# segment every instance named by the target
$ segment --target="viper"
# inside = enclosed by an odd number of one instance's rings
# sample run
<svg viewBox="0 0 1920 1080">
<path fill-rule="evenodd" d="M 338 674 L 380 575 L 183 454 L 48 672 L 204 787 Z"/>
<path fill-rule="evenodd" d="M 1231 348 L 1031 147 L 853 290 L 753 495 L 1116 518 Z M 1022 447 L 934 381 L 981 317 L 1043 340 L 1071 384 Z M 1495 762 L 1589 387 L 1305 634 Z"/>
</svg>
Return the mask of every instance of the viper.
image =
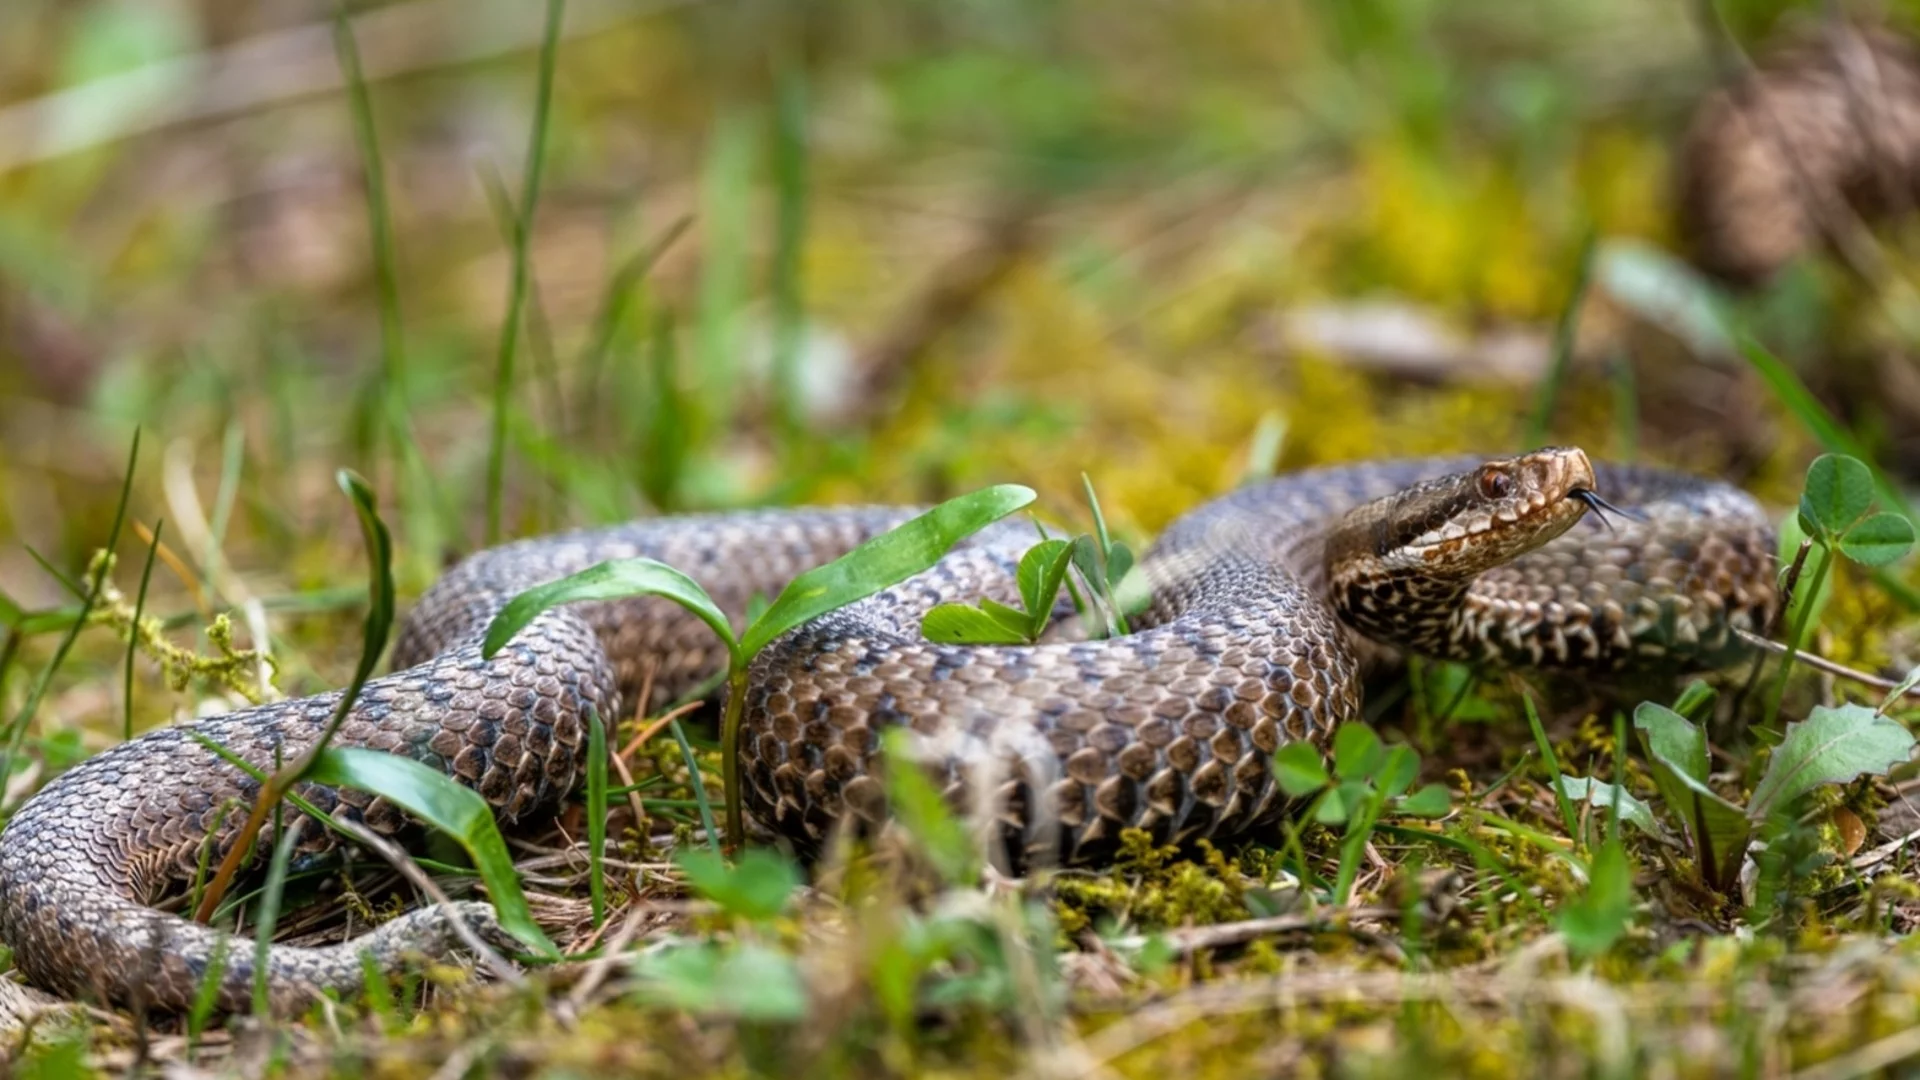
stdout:
<svg viewBox="0 0 1920 1080">
<path fill-rule="evenodd" d="M 1771 526 L 1754 499 L 1722 483 L 1649 468 L 1594 465 L 1580 449 L 1554 448 L 1512 457 L 1378 461 L 1299 472 L 1230 493 L 1177 519 L 1139 563 L 1148 603 L 1127 634 L 1096 640 L 1072 634 L 1026 646 L 964 646 L 926 641 L 919 619 L 939 602 L 1018 597 L 1013 571 L 1035 534 L 1011 522 L 979 532 L 922 575 L 796 628 L 753 658 L 743 704 L 742 795 L 755 823 L 804 843 L 886 819 L 885 768 L 925 768 L 960 806 L 996 816 L 1002 849 L 1024 862 L 1097 863 L 1134 827 L 1165 843 L 1260 833 L 1288 809 L 1271 771 L 1272 752 L 1292 740 L 1325 746 L 1339 725 L 1360 718 L 1363 662 L 1407 651 L 1495 668 L 1635 674 L 1721 667 L 1743 651 L 1737 630 L 1764 631 L 1777 604 Z M 734 618 L 798 575 L 909 519 L 914 510 L 863 506 L 678 517 L 528 539 L 475 554 L 445 574 L 417 603 L 395 645 L 394 673 L 364 686 L 335 742 L 405 755 L 460 779 L 509 820 L 550 810 L 583 776 L 588 709 L 612 718 L 683 695 L 724 668 L 725 650 L 699 618 L 658 597 L 578 604 L 543 613 L 489 660 L 479 646 L 488 623 L 515 594 L 607 560 L 647 555 L 685 570 Z M 231 847 L 258 783 L 190 735 L 194 732 L 262 771 L 308 748 L 339 704 L 337 693 L 271 703 L 146 734 L 81 762 L 35 794 L 0 834 L 0 935 L 31 982 L 65 993 L 186 1008 L 207 976 L 223 932 L 154 907 Z M 363 953 L 380 969 L 449 950 L 453 918 L 491 925 L 487 905 L 470 902 L 416 910 L 330 948 L 271 947 L 265 955 L 269 996 L 281 1011 L 364 985 Z M 371 794 L 306 786 L 300 793 L 327 812 L 390 834 L 407 824 L 399 810 Z M 255 978 L 252 948 L 227 949 L 217 989 L 223 1006 L 246 1008 Z M 880 747 L 886 729 L 906 729 L 912 762 L 891 761 Z M 333 842 L 327 830 L 309 829 L 308 852 Z"/>
</svg>

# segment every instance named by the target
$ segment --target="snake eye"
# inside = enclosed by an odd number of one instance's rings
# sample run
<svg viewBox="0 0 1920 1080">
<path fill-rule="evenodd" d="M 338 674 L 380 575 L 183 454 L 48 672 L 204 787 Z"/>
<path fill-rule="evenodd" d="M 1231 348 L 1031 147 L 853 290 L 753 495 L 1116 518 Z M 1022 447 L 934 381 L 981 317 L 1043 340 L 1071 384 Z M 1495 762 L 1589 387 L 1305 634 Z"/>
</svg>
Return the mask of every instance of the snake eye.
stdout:
<svg viewBox="0 0 1920 1080">
<path fill-rule="evenodd" d="M 1512 476 L 1504 470 L 1490 466 L 1482 469 L 1478 477 L 1477 486 L 1480 494 L 1487 499 L 1502 499 L 1511 495 L 1514 489 L 1514 482 Z"/>
</svg>

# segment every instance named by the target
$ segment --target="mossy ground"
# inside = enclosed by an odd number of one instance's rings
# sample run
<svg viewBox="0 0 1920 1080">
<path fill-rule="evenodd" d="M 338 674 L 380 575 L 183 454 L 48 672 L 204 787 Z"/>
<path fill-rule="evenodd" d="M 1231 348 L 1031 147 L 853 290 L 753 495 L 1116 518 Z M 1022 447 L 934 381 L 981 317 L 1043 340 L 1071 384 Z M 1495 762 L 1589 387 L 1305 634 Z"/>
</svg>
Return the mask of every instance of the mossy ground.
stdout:
<svg viewBox="0 0 1920 1080">
<path fill-rule="evenodd" d="M 1671 243 L 1668 146 L 1712 68 L 1683 4 L 1360 3 L 1189 6 L 1117 11 L 1100 4 L 810 8 L 714 4 L 602 22 L 582 3 L 559 58 L 545 186 L 529 245 L 535 289 L 505 407 L 505 536 L 670 510 L 805 501 L 927 501 L 1003 480 L 1036 486 L 1050 517 L 1077 521 L 1084 471 L 1120 534 L 1136 542 L 1252 473 L 1351 458 L 1520 446 L 1542 415 L 1551 440 L 1726 475 L 1785 508 L 1818 443 L 1735 357 L 1697 352 L 1610 287 L 1611 254 Z M 825 856 L 786 912 L 757 923 L 690 896 L 669 854 L 697 843 L 698 811 L 680 748 L 663 733 L 628 754 L 647 822 L 615 797 L 609 914 L 593 925 L 579 806 L 515 839 L 536 916 L 580 958 L 503 986 L 431 971 L 389 1007 L 343 1004 L 267 1032 L 239 1017 L 190 1039 L 178 1018 L 56 1014 L 9 1036 L 10 1069 L 46 1077 L 167 1066 L 291 1075 L 1060 1075 L 1857 1075 L 1920 1054 L 1920 955 L 1905 934 L 1920 903 L 1908 856 L 1847 865 L 1915 828 L 1899 782 L 1834 788 L 1807 814 L 1815 854 L 1792 902 L 1757 911 L 1691 883 L 1687 855 L 1632 833 L 1631 927 L 1595 957 L 1573 950 L 1557 920 L 1586 890 L 1513 683 L 1423 664 L 1374 685 L 1370 712 L 1389 741 L 1410 742 L 1462 812 L 1438 824 L 1391 818 L 1364 854 L 1349 911 L 1330 910 L 1277 850 L 1282 838 L 1173 853 L 1134 844 L 1111 870 L 957 884 L 935 876 L 907 836 Z M 0 660 L 0 717 L 23 721 L 3 806 L 133 729 L 343 684 L 360 646 L 364 569 L 351 509 L 330 480 L 345 465 L 371 477 L 395 536 L 402 598 L 417 597 L 450 557 L 481 547 L 507 252 L 485 178 L 519 173 L 534 65 L 528 48 L 472 65 L 451 58 L 460 19 L 421 1 L 411 73 L 369 88 L 396 226 L 398 331 L 385 337 L 355 129 L 344 97 L 259 98 L 218 122 L 176 125 L 0 171 L 0 585 L 10 630 Z M 1878 389 L 1913 353 L 1885 297 L 1812 264 L 1745 304 L 1771 343 L 1897 476 L 1913 476 L 1910 402 Z M 15 2 L 0 17 L 0 95 L 70 132 L 83 122 L 44 94 L 170 53 L 208 53 L 280 25 L 231 5 Z M 148 447 L 131 481 L 130 521 L 165 531 L 147 611 L 163 622 L 134 665 L 131 717 L 122 713 L 123 620 L 82 633 L 30 717 L 25 706 L 75 601 L 29 551 L 78 580 L 105 539 L 134 425 Z M 1891 585 L 1843 572 L 1814 643 L 1834 660 L 1898 675 L 1920 658 L 1898 566 Z M 413 899 L 380 875 L 322 866 L 298 878 L 282 937 L 326 936 Z M 1562 768 L 1610 776 L 1615 713 L 1642 698 L 1533 682 Z M 1601 244 L 1567 379 L 1543 414 L 1539 387 L 1586 234 Z M 1326 326 L 1379 327 L 1382 302 L 1421 320 L 1395 341 L 1434 359 L 1414 374 L 1384 350 L 1341 348 Z M 1751 701 L 1722 718 L 1729 784 L 1753 750 Z M 1754 41 L 1796 4 L 1721 4 L 1733 32 Z M 1309 824 L 1299 840 L 1322 886 L 1340 856 L 1337 830 Z M 1876 696 L 1809 675 L 1788 696 L 1786 720 L 1823 698 Z M 149 534 L 128 534 L 112 580 L 130 598 Z M 539 40 L 501 4 L 487 9 L 528 47 Z M 610 742 L 624 747 L 651 718 L 622 718 Z M 1221 926 L 1293 918 L 1238 940 Z M 267 647 L 278 674 L 230 654 Z M 1653 791 L 1634 747 L 1628 784 Z M 659 246 L 645 274 L 620 269 Z"/>
</svg>

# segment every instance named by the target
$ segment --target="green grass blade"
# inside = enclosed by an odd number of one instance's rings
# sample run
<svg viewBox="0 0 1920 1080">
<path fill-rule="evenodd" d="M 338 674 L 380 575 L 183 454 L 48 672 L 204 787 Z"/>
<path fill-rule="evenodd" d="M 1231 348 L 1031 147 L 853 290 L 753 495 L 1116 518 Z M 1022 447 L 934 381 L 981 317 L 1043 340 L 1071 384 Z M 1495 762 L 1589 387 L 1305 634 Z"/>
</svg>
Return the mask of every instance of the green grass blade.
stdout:
<svg viewBox="0 0 1920 1080">
<path fill-rule="evenodd" d="M 218 807 L 212 823 L 199 845 L 200 850 L 196 870 L 189 893 L 187 910 L 196 910 L 203 894 L 215 840 L 228 815 L 236 805 L 240 805 L 236 799 L 230 798 Z M 196 732 L 195 737 L 201 739 L 203 745 L 215 748 Z"/>
<path fill-rule="evenodd" d="M 1259 420 L 1250 440 L 1245 466 L 1237 483 L 1242 486 L 1270 479 L 1276 474 L 1285 443 L 1289 425 L 1285 413 L 1277 409 L 1265 412 Z"/>
<path fill-rule="evenodd" d="M 709 845 L 718 851 L 720 847 L 720 837 L 713 814 L 711 803 L 698 760 L 681 724 L 677 719 L 668 726 L 680 750 L 685 764 L 689 771 L 690 784 L 695 794 L 702 826 L 708 838 Z"/>
<path fill-rule="evenodd" d="M 1559 763 L 1530 694 L 1523 693 L 1523 702 L 1533 736 L 1547 766 L 1552 786 L 1567 836 L 1577 845 L 1581 844 L 1581 838 L 1576 831 L 1577 820 L 1571 801 L 1567 795 Z"/>
<path fill-rule="evenodd" d="M 229 422 L 223 435 L 222 466 L 209 525 L 206 550 L 202 553 L 201 578 L 210 582 L 216 580 L 216 572 L 222 561 L 222 552 L 239 486 L 239 481 L 245 459 L 244 430 L 236 419 Z"/>
<path fill-rule="evenodd" d="M 141 432 L 136 427 L 132 440 L 114 517 L 105 549 L 106 556 L 99 560 L 91 581 L 83 596 L 78 616 L 67 629 L 53 655 L 36 680 L 21 708 L 10 723 L 6 735 L 5 759 L 0 759 L 0 781 L 11 775 L 26 731 L 58 670 L 64 662 L 80 632 L 84 627 L 103 586 L 124 522 L 139 451 Z"/>
<path fill-rule="evenodd" d="M 302 830 L 298 828 L 280 829 L 269 867 L 268 875 L 257 909 L 254 963 L 253 1005 L 255 1017 L 270 1017 L 269 978 L 268 959 L 282 900 L 292 850 Z"/>
<path fill-rule="evenodd" d="M 381 1031 L 391 1033 L 399 1030 L 400 1019 L 388 978 L 370 951 L 363 951 L 360 955 L 362 974 L 363 999 L 369 1012 L 380 1020 Z"/>
<path fill-rule="evenodd" d="M 588 707 L 589 744 L 587 766 L 587 819 L 590 871 L 589 887 L 593 924 L 597 929 L 604 923 L 606 912 L 606 893 L 604 875 L 604 858 L 608 796 L 608 748 L 604 724 L 596 708 Z"/>
<path fill-rule="evenodd" d="M 123 738 L 129 740 L 133 737 L 133 707 L 134 665 L 139 637 L 139 627 L 142 619 L 152 571 L 164 526 L 164 519 L 156 521 L 142 571 L 130 630 L 123 675 L 123 709 L 124 721 Z"/>
<path fill-rule="evenodd" d="M 304 756 L 309 758 L 323 751 L 344 720 L 386 648 L 395 614 L 395 590 L 391 567 L 392 559 L 391 535 L 377 512 L 377 499 L 362 477 L 348 469 L 336 472 L 336 482 L 353 504 L 369 559 L 369 610 L 363 625 L 363 647 L 354 674 L 333 715 L 312 748 Z"/>
<path fill-rule="evenodd" d="M 959 540 L 1031 503 L 1036 497 L 1032 489 L 1017 485 L 998 485 L 952 499 L 865 543 L 840 558 L 797 576 L 741 637 L 740 656 L 746 661 L 777 637 L 814 618 L 881 591 L 933 566 Z"/>
<path fill-rule="evenodd" d="M 1632 361 L 1622 352 L 1614 355 L 1608 365 L 1609 379 L 1612 395 L 1614 444 L 1612 455 L 1615 461 L 1631 464 L 1638 460 L 1640 440 L 1640 414 L 1636 379 Z"/>
<path fill-rule="evenodd" d="M 772 393 L 781 437 L 791 446 L 798 440 L 804 425 L 797 363 L 805 317 L 801 259 L 807 224 L 807 96 L 804 74 L 789 66 L 781 71 L 777 87 L 774 133 L 773 171 L 776 193 L 776 236 L 771 275 L 773 314 Z"/>
<path fill-rule="evenodd" d="M 692 216 L 683 216 L 673 221 L 658 238 L 630 257 L 617 269 L 602 292 L 587 344 L 576 364 L 581 373 L 580 384 L 583 389 L 580 409 L 588 408 L 598 401 L 604 363 L 635 305 L 635 293 L 656 262 L 693 224 Z"/>
<path fill-rule="evenodd" d="M 647 502 L 660 511 L 674 510 L 680 505 L 693 433 L 689 430 L 688 417 L 698 409 L 680 387 L 680 358 L 676 325 L 671 312 L 661 311 L 651 320 L 643 358 L 644 413 L 646 420 L 638 432 L 633 453 L 638 463 L 635 480 Z"/>
<path fill-rule="evenodd" d="M 1540 384 L 1522 449 L 1527 450 L 1545 445 L 1552 426 L 1552 420 L 1571 360 L 1578 327 L 1579 313 L 1591 279 L 1596 247 L 1596 232 L 1590 226 L 1584 234 L 1576 261 L 1573 282 L 1566 302 L 1556 320 L 1552 351 L 1547 369 Z"/>
<path fill-rule="evenodd" d="M 405 353 L 399 302 L 397 263 L 391 212 L 384 175 L 384 164 L 373 116 L 371 101 L 350 19 L 343 2 L 335 7 L 334 40 L 337 58 L 345 77 L 356 142 L 361 155 L 381 329 L 382 389 L 385 394 L 405 393 Z"/>
<path fill-rule="evenodd" d="M 363 649 L 354 674 L 330 718 L 312 746 L 286 767 L 278 769 L 262 787 L 259 799 L 230 850 L 224 858 L 193 916 L 206 922 L 225 895 L 260 830 L 269 809 L 277 812 L 279 801 L 304 777 L 318 756 L 324 752 L 350 712 L 386 646 L 395 610 L 391 561 L 392 549 L 390 536 L 377 511 L 375 496 L 363 479 L 348 469 L 336 472 L 336 482 L 348 496 L 355 509 L 369 557 L 369 611 L 363 627 Z"/>
<path fill-rule="evenodd" d="M 575 602 L 614 600 L 646 595 L 659 596 L 680 604 L 712 628 L 732 653 L 737 653 L 737 643 L 727 616 L 696 581 L 671 566 L 649 558 L 639 557 L 606 561 L 559 580 L 531 588 L 513 598 L 490 623 L 483 641 L 482 656 L 491 659 L 518 633 L 542 613 L 554 607 Z"/>
<path fill-rule="evenodd" d="M 542 181 L 558 42 L 565 0 L 548 0 L 546 21 L 539 62 L 537 93 L 522 190 L 513 236 L 508 303 L 501 330 L 493 388 L 492 426 L 489 446 L 486 487 L 487 543 L 497 543 L 500 537 L 508 406 L 513 382 L 513 369 L 530 282 L 529 244 Z"/>
<path fill-rule="evenodd" d="M 216 939 L 204 973 L 199 983 L 187 1017 L 186 1027 L 189 1047 L 194 1046 L 211 1018 L 217 1004 L 231 946 L 231 938 L 223 934 Z"/>
<path fill-rule="evenodd" d="M 978 847 L 965 822 L 954 816 L 933 779 L 913 763 L 911 733 L 898 727 L 885 730 L 883 739 L 887 760 L 901 764 L 886 771 L 885 782 L 891 812 L 947 884 L 963 886 L 978 882 L 980 870 Z"/>
<path fill-rule="evenodd" d="M 445 774 L 412 759 L 372 750 L 339 747 L 326 750 L 316 758 L 305 779 L 318 784 L 350 787 L 383 797 L 459 842 L 471 858 L 486 885 L 502 927 L 538 955 L 551 958 L 559 953 L 531 917 L 509 854 L 490 807 L 480 795 Z"/>
<path fill-rule="evenodd" d="M 1829 451 L 1846 454 L 1864 463 L 1871 472 L 1876 489 L 1886 506 L 1917 522 L 1920 518 L 1915 509 L 1887 478 L 1863 445 L 1849 430 L 1830 414 L 1790 367 L 1754 339 L 1742 339 L 1739 351 L 1785 407 L 1816 440 Z"/>
<path fill-rule="evenodd" d="M 739 386 L 739 317 L 748 297 L 750 236 L 753 221 L 752 186 L 760 124 L 752 113 L 737 109 L 722 113 L 711 126 L 710 143 L 701 179 L 701 265 L 698 285 L 695 336 L 699 394 L 691 434 L 694 446 L 702 446 L 729 424 Z"/>
<path fill-rule="evenodd" d="M 63 572 L 31 545 L 22 544 L 23 548 L 41 569 L 61 585 L 64 590 L 77 599 L 85 600 L 87 592 L 86 588 L 77 581 Z"/>
</svg>

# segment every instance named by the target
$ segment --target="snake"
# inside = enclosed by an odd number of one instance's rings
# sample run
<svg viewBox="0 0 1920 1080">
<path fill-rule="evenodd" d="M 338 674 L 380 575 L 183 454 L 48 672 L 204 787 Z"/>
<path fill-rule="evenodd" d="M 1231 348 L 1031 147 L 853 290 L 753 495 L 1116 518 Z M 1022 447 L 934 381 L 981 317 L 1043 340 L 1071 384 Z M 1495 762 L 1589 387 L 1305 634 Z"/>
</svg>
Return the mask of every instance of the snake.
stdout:
<svg viewBox="0 0 1920 1080">
<path fill-rule="evenodd" d="M 942 602 L 1018 601 L 1018 562 L 1036 540 L 1032 524 L 1008 519 L 961 541 L 927 571 L 792 629 L 762 650 L 748 665 L 739 751 L 742 799 L 755 826 L 803 845 L 888 822 L 888 768 L 918 769 L 1021 865 L 1098 865 L 1133 828 L 1164 844 L 1260 835 L 1277 827 L 1292 804 L 1272 775 L 1273 752 L 1298 740 L 1326 749 L 1339 726 L 1359 720 L 1368 667 L 1408 652 L 1501 669 L 1630 677 L 1723 667 L 1744 653 L 1740 631 L 1765 632 L 1777 601 L 1773 531 L 1759 503 L 1734 486 L 1674 471 L 1594 463 L 1577 447 L 1515 455 L 1383 460 L 1303 470 L 1237 489 L 1173 521 L 1137 565 L 1144 602 L 1123 634 L 1098 638 L 1070 618 L 1033 645 L 968 645 L 927 640 L 920 618 Z M 575 603 L 546 610 L 488 659 L 482 634 L 512 596 L 609 560 L 648 556 L 684 570 L 737 624 L 758 598 L 912 519 L 914 508 L 866 506 L 786 509 L 669 517 L 527 539 L 482 551 L 453 566 L 416 603 L 395 641 L 392 673 L 365 683 L 334 743 L 401 754 L 459 779 L 509 822 L 553 808 L 584 776 L 589 709 L 611 718 L 665 705 L 726 668 L 726 647 L 699 617 L 659 596 Z M 341 702 L 338 690 L 154 730 L 77 763 L 28 799 L 0 834 L 0 934 L 27 980 L 48 990 L 120 1004 L 185 1010 L 208 983 L 222 1008 L 247 1009 L 257 972 L 253 945 L 159 907 L 232 847 L 263 772 L 309 748 Z M 368 974 L 452 951 L 460 919 L 486 932 L 490 905 L 469 899 L 415 909 L 334 946 L 270 945 L 260 959 L 272 1009 L 283 1012 L 360 991 Z M 390 835 L 409 825 L 401 809 L 367 792 L 305 784 L 295 789 L 324 813 Z M 337 843 L 328 829 L 302 830 L 302 856 Z"/>
</svg>

